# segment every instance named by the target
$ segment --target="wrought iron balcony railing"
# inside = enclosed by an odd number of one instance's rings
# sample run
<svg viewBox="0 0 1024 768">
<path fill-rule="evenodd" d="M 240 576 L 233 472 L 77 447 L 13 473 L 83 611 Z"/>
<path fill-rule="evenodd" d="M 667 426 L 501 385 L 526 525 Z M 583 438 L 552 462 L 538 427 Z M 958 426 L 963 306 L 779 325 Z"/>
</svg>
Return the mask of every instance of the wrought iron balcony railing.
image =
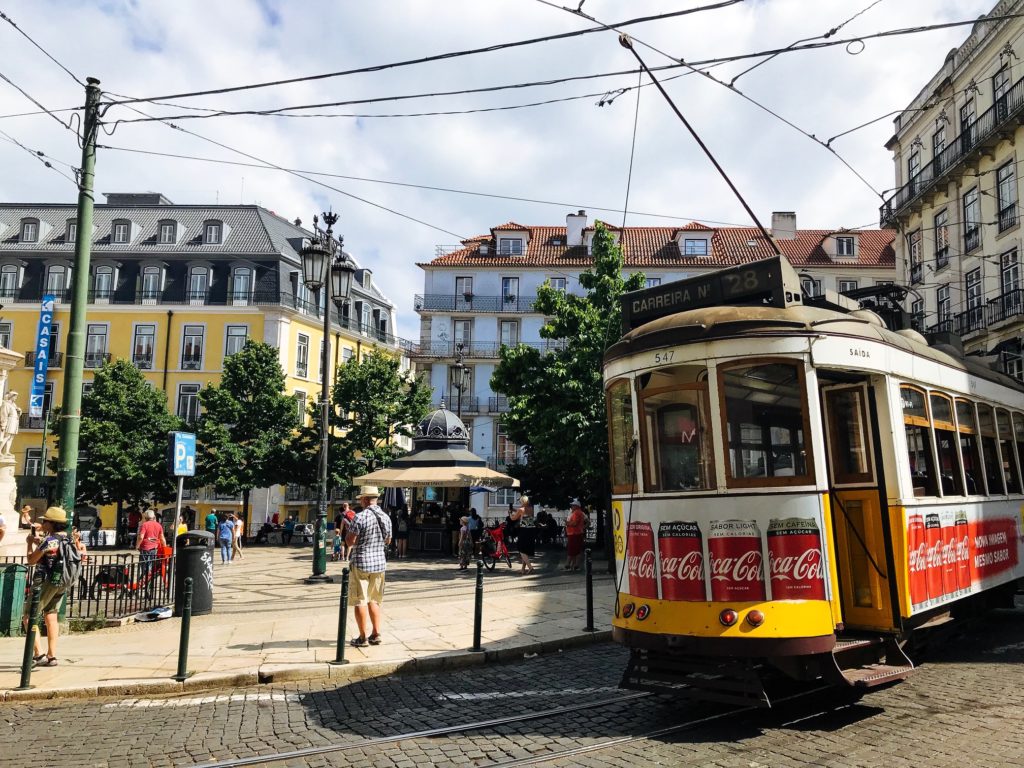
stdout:
<svg viewBox="0 0 1024 768">
<path fill-rule="evenodd" d="M 486 313 L 529 313 L 534 311 L 535 296 L 505 295 L 489 296 L 470 294 L 437 294 L 415 295 L 414 306 L 417 312 L 447 312 Z"/>
<path fill-rule="evenodd" d="M 50 353 L 48 362 L 47 363 L 47 368 L 52 369 L 61 367 L 63 362 L 63 352 L 55 351 Z M 24 357 L 25 367 L 34 367 L 35 364 L 36 354 L 33 350 L 25 353 Z"/>
<path fill-rule="evenodd" d="M 102 367 L 106 363 L 110 361 L 112 355 L 108 352 L 86 352 L 84 359 L 84 367 L 88 369 L 94 369 Z"/>
</svg>

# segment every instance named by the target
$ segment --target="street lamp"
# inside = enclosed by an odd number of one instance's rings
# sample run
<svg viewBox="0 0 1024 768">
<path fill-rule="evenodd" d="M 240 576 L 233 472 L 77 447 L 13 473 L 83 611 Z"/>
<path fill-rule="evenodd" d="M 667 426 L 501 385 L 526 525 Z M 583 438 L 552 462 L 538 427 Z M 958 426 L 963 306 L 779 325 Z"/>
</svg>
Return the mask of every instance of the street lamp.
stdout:
<svg viewBox="0 0 1024 768">
<path fill-rule="evenodd" d="M 451 386 L 456 389 L 458 393 L 457 400 L 457 416 L 461 420 L 462 397 L 464 387 L 467 385 L 466 376 L 468 372 L 463 362 L 465 343 L 460 341 L 455 344 L 456 357 L 454 367 L 453 378 Z"/>
<path fill-rule="evenodd" d="M 314 216 L 313 233 L 308 244 L 300 252 L 304 284 L 312 292 L 326 291 L 323 303 L 323 338 L 321 368 L 320 414 L 321 444 L 319 470 L 317 516 L 311 576 L 306 579 L 306 583 L 319 583 L 331 581 L 326 574 L 326 526 L 329 486 L 328 476 L 329 422 L 330 305 L 332 301 L 340 312 L 341 307 L 349 301 L 353 274 L 356 267 L 343 251 L 343 238 L 333 236 L 333 227 L 340 217 L 332 212 L 325 212 L 322 217 L 327 229 L 320 229 L 318 218 Z"/>
</svg>

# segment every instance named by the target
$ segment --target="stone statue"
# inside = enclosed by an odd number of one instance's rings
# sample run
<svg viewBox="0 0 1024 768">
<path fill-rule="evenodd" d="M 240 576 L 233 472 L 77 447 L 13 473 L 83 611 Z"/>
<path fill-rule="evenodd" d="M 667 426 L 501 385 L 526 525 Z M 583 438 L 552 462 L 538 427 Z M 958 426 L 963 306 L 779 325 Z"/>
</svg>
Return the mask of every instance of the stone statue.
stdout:
<svg viewBox="0 0 1024 768">
<path fill-rule="evenodd" d="M 18 393 L 14 390 L 6 394 L 0 406 L 0 456 L 12 456 L 11 448 L 14 437 L 19 432 L 21 410 L 16 403 Z"/>
</svg>

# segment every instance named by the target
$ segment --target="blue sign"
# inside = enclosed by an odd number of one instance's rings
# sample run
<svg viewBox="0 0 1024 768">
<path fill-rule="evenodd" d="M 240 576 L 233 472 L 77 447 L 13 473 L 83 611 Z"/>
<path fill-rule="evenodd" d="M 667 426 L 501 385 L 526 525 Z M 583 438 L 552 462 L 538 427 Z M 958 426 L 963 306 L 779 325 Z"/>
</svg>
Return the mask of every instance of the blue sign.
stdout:
<svg viewBox="0 0 1024 768">
<path fill-rule="evenodd" d="M 35 351 L 33 376 L 31 386 L 29 404 L 29 417 L 42 417 L 49 360 L 53 351 L 51 347 L 51 328 L 53 320 L 55 301 L 55 295 L 47 294 L 42 297 L 40 317 L 37 332 L 37 339 Z"/>
<path fill-rule="evenodd" d="M 176 432 L 170 433 L 172 454 L 171 459 L 171 468 L 173 476 L 194 476 L 196 461 L 196 437 L 194 433 Z"/>
</svg>

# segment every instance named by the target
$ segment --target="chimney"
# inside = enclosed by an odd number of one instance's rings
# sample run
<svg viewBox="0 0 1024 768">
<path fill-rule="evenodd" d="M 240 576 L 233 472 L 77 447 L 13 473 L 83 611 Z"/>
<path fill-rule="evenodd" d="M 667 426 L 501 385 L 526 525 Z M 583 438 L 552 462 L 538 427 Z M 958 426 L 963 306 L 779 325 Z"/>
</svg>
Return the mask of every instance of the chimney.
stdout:
<svg viewBox="0 0 1024 768">
<path fill-rule="evenodd" d="M 580 210 L 575 214 L 568 214 L 566 217 L 566 245 L 570 247 L 575 246 L 581 246 L 583 243 L 583 231 L 587 224 L 587 215 L 585 210 Z"/>
<path fill-rule="evenodd" d="M 776 240 L 792 240 L 796 239 L 797 228 L 795 212 L 773 212 L 772 216 L 771 233 Z"/>
</svg>

